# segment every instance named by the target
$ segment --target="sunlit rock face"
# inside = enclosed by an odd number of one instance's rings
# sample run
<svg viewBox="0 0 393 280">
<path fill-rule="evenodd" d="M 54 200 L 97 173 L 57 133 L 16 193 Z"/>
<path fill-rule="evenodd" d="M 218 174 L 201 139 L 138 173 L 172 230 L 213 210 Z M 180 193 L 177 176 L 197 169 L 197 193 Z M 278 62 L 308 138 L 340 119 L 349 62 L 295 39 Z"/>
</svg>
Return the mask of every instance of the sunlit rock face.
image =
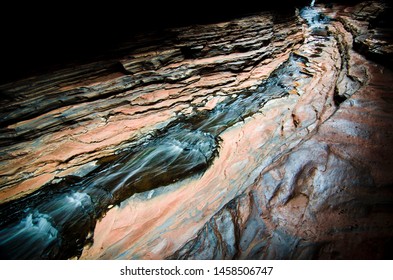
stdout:
<svg viewBox="0 0 393 280">
<path fill-rule="evenodd" d="M 381 3 L 327 5 L 316 2 L 302 9 L 292 9 L 292 13 L 265 12 L 229 21 L 168 29 L 164 32 L 137 37 L 109 58 L 2 85 L 0 89 L 5 101 L 0 106 L 1 143 L 0 196 L 0 256 L 4 259 L 205 259 L 319 259 L 392 258 L 393 196 L 392 104 L 391 96 L 393 76 L 388 63 L 380 64 L 381 58 L 391 55 L 387 29 L 378 29 L 388 5 Z"/>
</svg>

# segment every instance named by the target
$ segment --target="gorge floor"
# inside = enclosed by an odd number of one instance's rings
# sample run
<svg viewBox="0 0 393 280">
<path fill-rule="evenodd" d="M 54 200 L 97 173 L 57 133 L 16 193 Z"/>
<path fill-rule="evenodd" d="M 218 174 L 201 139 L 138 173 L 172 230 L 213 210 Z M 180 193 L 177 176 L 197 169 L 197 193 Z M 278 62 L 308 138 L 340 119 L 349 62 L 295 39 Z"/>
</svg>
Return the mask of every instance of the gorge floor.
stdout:
<svg viewBox="0 0 393 280">
<path fill-rule="evenodd" d="M 345 16 L 352 15 L 341 6 L 329 8 L 317 6 L 304 9 L 300 14 L 304 18 L 292 17 L 285 22 L 274 22 L 274 16 L 268 13 L 224 23 L 184 28 L 176 31 L 178 43 L 170 38 L 160 46 L 146 46 L 115 62 L 102 62 L 4 86 L 2 90 L 14 98 L 3 110 L 2 149 L 0 248 L 2 258 L 26 258 L 149 259 L 176 258 L 197 259 L 268 258 L 383 258 L 390 256 L 386 248 L 391 248 L 393 198 L 391 188 L 392 151 L 388 145 L 391 141 L 391 90 L 392 74 L 390 70 L 367 60 L 352 49 L 353 36 L 346 26 Z M 121 68 L 110 66 L 120 62 Z"/>
</svg>

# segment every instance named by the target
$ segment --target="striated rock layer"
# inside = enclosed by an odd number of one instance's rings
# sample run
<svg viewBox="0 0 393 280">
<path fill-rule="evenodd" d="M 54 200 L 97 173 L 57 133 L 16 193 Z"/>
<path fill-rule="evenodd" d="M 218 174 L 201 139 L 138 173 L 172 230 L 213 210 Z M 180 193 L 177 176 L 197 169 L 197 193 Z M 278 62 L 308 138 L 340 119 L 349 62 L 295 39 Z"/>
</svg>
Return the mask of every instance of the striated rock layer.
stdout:
<svg viewBox="0 0 393 280">
<path fill-rule="evenodd" d="M 4 101 L 0 111 L 0 216 L 1 258 L 165 259 L 312 259 L 391 258 L 393 230 L 393 201 L 392 98 L 393 72 L 378 63 L 373 51 L 386 58 L 391 54 L 388 40 L 376 42 L 368 24 L 388 8 L 385 4 L 370 2 L 352 7 L 334 5 L 307 7 L 291 16 L 267 12 L 228 22 L 172 29 L 149 39 L 141 37 L 138 42 L 124 47 L 117 58 L 100 61 L 0 86 Z"/>
</svg>

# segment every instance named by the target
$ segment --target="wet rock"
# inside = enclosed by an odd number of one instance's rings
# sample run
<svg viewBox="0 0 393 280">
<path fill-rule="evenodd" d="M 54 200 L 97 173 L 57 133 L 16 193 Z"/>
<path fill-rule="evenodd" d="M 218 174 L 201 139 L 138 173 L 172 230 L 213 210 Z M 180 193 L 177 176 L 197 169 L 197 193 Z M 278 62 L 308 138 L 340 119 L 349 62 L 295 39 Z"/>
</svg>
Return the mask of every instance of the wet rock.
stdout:
<svg viewBox="0 0 393 280">
<path fill-rule="evenodd" d="M 0 234 L 3 240 L 0 244 L 3 253 L 11 248 L 19 252 L 1 256 L 7 258 L 68 258 L 79 257 L 85 245 L 91 243 L 95 222 L 124 200 L 138 193 L 150 199 L 159 195 L 159 191 L 146 196 L 142 193 L 175 184 L 187 178 L 200 176 L 212 163 L 219 152 L 220 134 L 224 131 L 256 113 L 269 100 L 284 96 L 294 88 L 285 71 L 297 73 L 297 63 L 295 59 L 286 62 L 290 52 L 303 38 L 297 19 L 294 15 L 287 17 L 288 22 L 276 24 L 271 12 L 225 23 L 172 29 L 158 47 L 154 39 L 128 47 L 132 53 L 112 60 L 94 63 L 4 85 L 0 88 L 7 99 L 2 108 L 2 170 L 0 195 L 1 201 L 0 214 L 2 218 Z M 32 231 L 41 221 L 50 224 L 56 231 L 56 238 L 51 242 L 34 242 L 34 254 L 27 254 L 23 246 Z M 37 237 L 45 239 L 45 226 L 43 232 L 36 231 Z M 79 197 L 74 204 L 68 205 L 67 201 L 75 196 Z M 25 224 L 29 217 L 36 217 L 33 223 Z M 275 70 L 275 78 L 264 81 Z M 264 71 L 262 65 L 268 65 Z M 81 197 L 87 197 L 88 203 Z"/>
<path fill-rule="evenodd" d="M 233 200 L 216 213 L 196 236 L 169 258 L 176 259 L 194 259 L 201 252 L 212 251 L 213 247 L 204 246 L 201 240 L 211 239 L 215 236 L 221 241 L 213 248 L 220 251 L 228 241 L 237 244 L 234 258 L 251 259 L 390 259 L 392 245 L 391 224 L 393 195 L 391 170 L 393 162 L 393 152 L 389 144 L 392 140 L 390 134 L 381 131 L 391 131 L 391 103 L 389 98 L 393 73 L 382 66 L 371 63 L 350 50 L 351 39 L 339 25 L 335 24 L 338 34 L 341 56 L 346 62 L 341 64 L 343 70 L 353 78 L 344 80 L 339 74 L 339 84 L 346 84 L 346 90 L 342 90 L 349 98 L 341 101 L 338 110 L 319 126 L 318 131 L 305 141 L 264 169 L 251 187 L 243 194 Z M 235 239 L 220 235 L 214 222 L 222 217 L 226 211 L 231 211 L 232 219 L 227 221 L 227 226 L 238 233 Z M 344 48 L 340 41 L 347 36 Z M 359 73 L 368 73 L 363 78 Z M 357 81 L 355 88 L 350 85 Z M 357 69 L 361 64 L 363 69 Z"/>
<path fill-rule="evenodd" d="M 226 23 L 175 29 L 158 45 L 154 45 L 154 39 L 128 47 L 135 50 L 130 54 L 117 60 L 100 61 L 75 68 L 66 69 L 38 77 L 34 77 L 14 83 L 2 85 L 1 90 L 7 101 L 1 105 L 1 139 L 2 147 L 1 162 L 2 168 L 0 197 L 4 201 L 30 193 L 51 180 L 74 174 L 82 167 L 89 165 L 92 161 L 111 155 L 114 151 L 124 149 L 153 131 L 163 127 L 181 115 L 190 115 L 196 108 L 201 107 L 211 98 L 220 93 L 227 95 L 260 83 L 258 79 L 265 74 L 253 70 L 255 66 L 267 64 L 272 60 L 284 56 L 303 39 L 294 16 L 288 23 L 274 25 L 271 13 Z M 201 53 L 199 58 L 189 58 L 183 48 L 197 48 Z M 237 74 L 247 68 L 241 76 Z M 239 50 L 239 45 L 246 46 Z"/>
<path fill-rule="evenodd" d="M 0 86 L 6 101 L 0 105 L 0 157 L 0 248 L 2 258 L 54 259 L 58 258 L 113 259 L 318 259 L 391 258 L 393 202 L 392 151 L 392 104 L 390 96 L 393 73 L 385 67 L 368 60 L 357 52 L 356 41 L 387 7 L 378 3 L 359 6 L 338 5 L 309 7 L 299 12 L 299 16 L 267 12 L 226 22 L 171 29 L 157 37 L 143 38 L 125 47 L 111 58 Z"/>
<path fill-rule="evenodd" d="M 369 58 L 392 68 L 393 64 L 393 48 L 392 41 L 393 22 L 391 18 L 392 7 L 387 2 L 381 1 L 369 1 L 367 2 L 363 2 L 346 10 L 339 19 L 344 22 L 345 26 L 354 35 L 354 49 L 365 55 Z"/>
</svg>

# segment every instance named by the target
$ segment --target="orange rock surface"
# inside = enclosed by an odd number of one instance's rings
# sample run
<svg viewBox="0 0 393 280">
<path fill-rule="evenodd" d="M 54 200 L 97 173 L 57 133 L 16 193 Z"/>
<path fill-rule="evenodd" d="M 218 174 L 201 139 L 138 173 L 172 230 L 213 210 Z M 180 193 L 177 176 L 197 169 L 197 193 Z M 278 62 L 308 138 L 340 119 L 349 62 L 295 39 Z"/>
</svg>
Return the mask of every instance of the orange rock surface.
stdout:
<svg viewBox="0 0 393 280">
<path fill-rule="evenodd" d="M 219 118 L 215 121 L 220 132 L 214 132 L 219 145 L 216 155 L 202 171 L 193 173 L 162 186 L 158 185 L 125 198 L 115 205 L 105 205 L 89 234 L 91 240 L 75 255 L 82 259 L 312 259 L 390 258 L 393 234 L 393 147 L 393 108 L 392 97 L 393 73 L 389 67 L 369 58 L 370 50 L 359 53 L 356 46 L 367 41 L 365 27 L 371 16 L 381 12 L 387 7 L 375 2 L 369 10 L 356 7 L 316 5 L 278 22 L 272 13 L 264 13 L 228 22 L 171 29 L 174 35 L 159 46 L 152 43 L 140 48 L 130 48 L 129 55 L 85 65 L 0 86 L 10 100 L 1 105 L 0 206 L 11 204 L 42 189 L 68 180 L 72 176 L 76 181 L 108 163 L 122 151 L 147 143 L 178 122 L 191 119 L 189 127 L 198 127 L 198 116 L 213 115 L 220 106 L 227 107 L 247 93 L 254 93 L 264 86 L 263 94 L 270 95 L 252 113 L 238 112 L 241 120 L 222 127 Z M 281 88 L 285 94 L 274 93 Z M 230 107 L 231 114 L 237 107 Z"/>
</svg>

